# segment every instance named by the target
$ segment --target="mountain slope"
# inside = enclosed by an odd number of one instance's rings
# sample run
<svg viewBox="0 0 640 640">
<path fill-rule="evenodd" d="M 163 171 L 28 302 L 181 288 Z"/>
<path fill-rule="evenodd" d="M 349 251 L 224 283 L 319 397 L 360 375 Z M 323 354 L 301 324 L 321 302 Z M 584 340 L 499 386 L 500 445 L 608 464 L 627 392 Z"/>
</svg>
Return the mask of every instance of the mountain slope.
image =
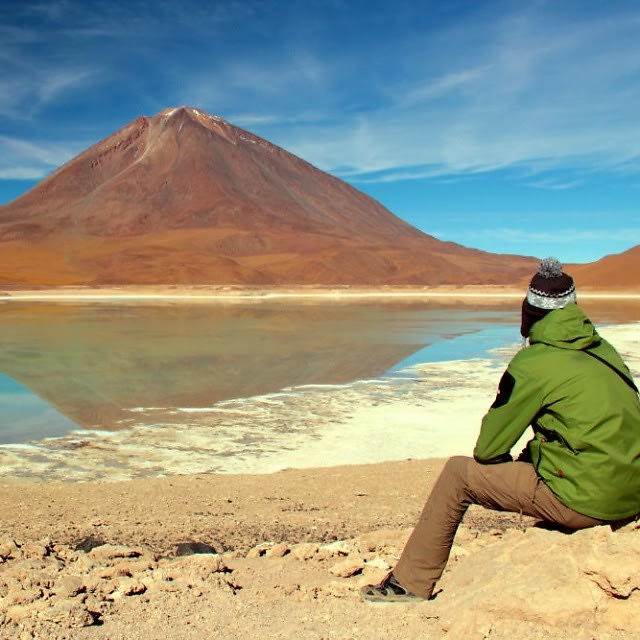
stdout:
<svg viewBox="0 0 640 640">
<path fill-rule="evenodd" d="M 140 117 L 71 160 L 16 201 L 0 208 L 0 284 L 29 285 L 136 283 L 157 284 L 413 284 L 514 283 L 533 270 L 534 259 L 490 254 L 439 241 L 408 225 L 371 198 L 269 142 L 220 119 L 192 108 L 168 109 L 152 117 Z"/>
<path fill-rule="evenodd" d="M 617 290 L 640 291 L 640 244 L 622 253 L 605 256 L 597 262 L 567 267 L 567 271 L 572 274 L 578 286 L 602 290 Z"/>
</svg>

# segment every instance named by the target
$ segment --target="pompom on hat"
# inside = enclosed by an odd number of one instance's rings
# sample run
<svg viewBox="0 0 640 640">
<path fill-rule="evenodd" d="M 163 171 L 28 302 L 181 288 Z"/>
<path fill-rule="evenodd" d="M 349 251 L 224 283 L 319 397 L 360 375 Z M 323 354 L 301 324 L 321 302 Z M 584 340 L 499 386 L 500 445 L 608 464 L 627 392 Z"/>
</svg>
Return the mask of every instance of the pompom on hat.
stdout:
<svg viewBox="0 0 640 640">
<path fill-rule="evenodd" d="M 522 307 L 521 335 L 527 338 L 533 324 L 551 311 L 562 308 L 569 304 L 577 301 L 575 284 L 571 276 L 563 272 L 561 263 L 555 258 L 549 257 L 541 261 L 538 271 L 531 280 Z"/>
</svg>

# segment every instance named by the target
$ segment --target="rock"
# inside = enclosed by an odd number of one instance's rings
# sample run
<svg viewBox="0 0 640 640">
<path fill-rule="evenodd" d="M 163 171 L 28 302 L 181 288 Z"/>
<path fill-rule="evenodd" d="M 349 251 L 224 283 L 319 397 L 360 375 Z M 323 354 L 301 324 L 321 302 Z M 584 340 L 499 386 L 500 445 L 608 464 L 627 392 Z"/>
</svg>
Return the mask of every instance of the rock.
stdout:
<svg viewBox="0 0 640 640">
<path fill-rule="evenodd" d="M 100 586 L 103 582 L 98 576 L 94 575 L 84 575 L 82 579 L 84 588 L 87 593 L 93 593 L 99 591 Z"/>
<path fill-rule="evenodd" d="M 0 559 L 5 560 L 21 557 L 21 553 L 19 548 L 17 544 L 14 539 L 8 538 L 2 538 L 0 541 Z"/>
<path fill-rule="evenodd" d="M 640 571 L 630 569 L 634 566 L 640 568 L 640 531 L 622 529 L 614 533 L 604 527 L 600 527 L 590 535 L 597 543 L 592 553 L 585 555 L 582 563 L 582 568 L 586 575 L 607 595 L 613 598 L 628 599 L 635 593 L 640 601 Z"/>
<path fill-rule="evenodd" d="M 636 638 L 640 637 L 640 624 L 638 620 L 638 603 L 611 598 L 607 599 L 605 603 L 598 607 L 596 614 L 596 621 L 599 628 L 623 632 L 635 631 L 634 635 L 623 636 L 623 637 Z"/>
<path fill-rule="evenodd" d="M 71 598 L 86 591 L 86 590 L 82 577 L 75 575 L 64 575 L 56 582 L 54 587 L 55 593 L 65 598 Z"/>
<path fill-rule="evenodd" d="M 145 584 L 138 580 L 133 578 L 123 578 L 117 582 L 116 590 L 112 593 L 112 597 L 140 595 L 146 591 L 146 587 Z"/>
<path fill-rule="evenodd" d="M 174 580 L 173 577 L 162 570 L 157 570 L 152 573 L 152 575 L 141 578 L 141 582 L 146 586 L 148 590 L 152 590 L 166 592 L 176 592 L 184 588 L 184 584 Z"/>
<path fill-rule="evenodd" d="M 459 558 L 457 563 L 446 572 L 440 584 L 442 591 L 430 604 L 434 615 L 440 616 L 444 628 L 451 637 L 480 637 L 497 620 L 504 626 L 522 625 L 521 637 L 526 637 L 523 625 L 537 625 L 541 634 L 547 633 L 549 637 L 562 637 L 561 629 L 572 628 L 572 637 L 606 637 L 609 632 L 622 629 L 629 633 L 640 632 L 640 625 L 635 614 L 640 607 L 640 532 L 634 529 L 612 533 L 608 527 L 597 527 L 568 535 L 559 532 L 533 528 L 523 532 L 511 530 L 469 556 Z"/>
<path fill-rule="evenodd" d="M 379 557 L 375 557 L 366 561 L 366 567 L 387 572 L 392 568 L 390 564 L 385 560 Z"/>
<path fill-rule="evenodd" d="M 170 560 L 163 561 L 160 566 L 139 579 L 140 583 L 150 590 L 170 592 L 179 591 L 183 589 L 189 589 L 191 594 L 197 591 L 222 588 L 234 590 L 241 588 L 225 575 L 231 572 L 220 555 L 192 555 L 190 556 L 183 556 Z"/>
<path fill-rule="evenodd" d="M 460 558 L 469 555 L 470 551 L 463 547 L 456 544 L 454 544 L 451 549 L 449 558 L 449 562 L 454 562 Z"/>
<path fill-rule="evenodd" d="M 369 532 L 358 537 L 356 540 L 357 547 L 364 553 L 381 552 L 392 550 L 395 555 L 399 555 L 405 544 L 412 530 L 413 529 L 397 529 L 395 530 L 381 529 L 380 530 Z"/>
<path fill-rule="evenodd" d="M 364 560 L 360 557 L 353 557 L 340 562 L 331 567 L 329 570 L 333 575 L 344 578 L 350 577 L 363 571 L 365 565 Z"/>
<path fill-rule="evenodd" d="M 318 589 L 317 594 L 341 598 L 353 596 L 353 589 L 349 583 L 333 581 L 325 585 Z"/>
<path fill-rule="evenodd" d="M 104 579 L 111 579 L 117 577 L 131 577 L 137 574 L 146 572 L 156 567 L 155 563 L 148 560 L 142 559 L 138 560 L 134 559 L 132 560 L 126 560 L 100 570 L 98 575 Z"/>
<path fill-rule="evenodd" d="M 96 565 L 101 566 L 100 562 L 85 553 L 81 553 L 69 558 L 63 558 L 65 565 L 69 566 L 73 565 L 75 573 L 82 574 L 87 574 L 93 571 L 96 567 Z"/>
<path fill-rule="evenodd" d="M 52 543 L 50 539 L 46 538 L 44 540 L 36 542 L 26 542 L 21 549 L 23 557 L 27 558 L 40 559 L 44 558 L 49 555 L 52 550 Z"/>
<path fill-rule="evenodd" d="M 36 637 L 69 638 L 69 633 L 60 636 L 40 630 L 52 628 L 71 629 L 94 625 L 98 617 L 118 611 L 115 602 L 151 591 L 188 591 L 191 597 L 201 596 L 213 590 L 225 589 L 234 592 L 242 588 L 226 575 L 231 572 L 221 556 L 212 554 L 187 555 L 164 559 L 158 562 L 155 555 L 140 548 L 103 544 L 85 552 L 56 544 L 54 556 L 53 545 L 47 539 L 22 545 L 10 539 L 2 539 L 5 562 L 0 578 L 0 638 L 18 638 L 18 631 L 3 632 L 11 625 L 36 633 Z M 274 553 L 285 553 L 285 546 L 271 546 Z"/>
<path fill-rule="evenodd" d="M 262 543 L 257 545 L 248 551 L 246 555 L 247 558 L 258 558 L 266 555 L 268 549 L 270 549 L 273 543 Z"/>
<path fill-rule="evenodd" d="M 93 548 L 88 554 L 93 558 L 99 561 L 110 561 L 122 558 L 137 558 L 143 555 L 143 551 L 141 549 L 124 546 L 106 544 Z"/>
<path fill-rule="evenodd" d="M 7 607 L 5 614 L 5 622 L 19 624 L 26 620 L 30 619 L 40 611 L 48 606 L 44 601 L 38 601 L 33 603 L 20 605 L 15 605 Z"/>
<path fill-rule="evenodd" d="M 42 610 L 39 614 L 39 618 L 56 624 L 65 628 L 80 628 L 94 625 L 96 621 L 93 615 L 82 604 L 72 601 L 62 601 L 53 606 Z"/>
<path fill-rule="evenodd" d="M 349 555 L 350 551 L 350 543 L 345 540 L 341 540 L 328 544 L 322 545 L 319 550 L 320 557 L 324 558 L 328 558 L 338 556 L 345 556 Z"/>
<path fill-rule="evenodd" d="M 266 550 L 265 555 L 267 557 L 271 557 L 278 558 L 283 557 L 290 552 L 290 548 L 288 544 L 284 543 L 279 543 L 281 544 L 276 544 Z"/>
<path fill-rule="evenodd" d="M 9 590 L 4 600 L 3 605 L 7 607 L 15 605 L 23 605 L 32 603 L 38 600 L 42 597 L 43 593 L 40 588 L 30 588 L 24 589 L 17 587 Z"/>
<path fill-rule="evenodd" d="M 170 569 L 166 567 L 161 567 L 163 568 L 158 568 L 152 571 L 151 575 L 151 579 L 159 582 L 166 581 L 170 581 L 174 579 L 175 573 Z"/>
<path fill-rule="evenodd" d="M 115 566 L 110 566 L 105 568 L 98 571 L 98 576 L 103 579 L 108 580 L 118 577 L 131 577 L 132 573 L 130 569 L 126 566 L 120 565 Z"/>
<path fill-rule="evenodd" d="M 184 556 L 171 561 L 170 565 L 170 569 L 174 576 L 178 578 L 186 576 L 190 578 L 195 578 L 205 582 L 212 574 L 226 573 L 230 571 L 221 556 L 217 555 L 194 555 L 190 556 Z"/>
<path fill-rule="evenodd" d="M 313 543 L 302 543 L 293 546 L 291 550 L 291 555 L 296 559 L 301 561 L 305 561 L 310 559 L 314 557 L 319 551 L 320 545 Z"/>
<path fill-rule="evenodd" d="M 384 570 L 375 568 L 371 568 L 367 565 L 365 565 L 365 571 L 358 581 L 356 586 L 359 590 L 364 587 L 373 585 L 376 586 L 382 584 L 389 574 L 389 570 Z"/>
<path fill-rule="evenodd" d="M 478 536 L 478 532 L 469 530 L 465 525 L 461 525 L 456 533 L 455 542 L 460 545 L 465 545 L 470 542 L 474 541 Z"/>
</svg>

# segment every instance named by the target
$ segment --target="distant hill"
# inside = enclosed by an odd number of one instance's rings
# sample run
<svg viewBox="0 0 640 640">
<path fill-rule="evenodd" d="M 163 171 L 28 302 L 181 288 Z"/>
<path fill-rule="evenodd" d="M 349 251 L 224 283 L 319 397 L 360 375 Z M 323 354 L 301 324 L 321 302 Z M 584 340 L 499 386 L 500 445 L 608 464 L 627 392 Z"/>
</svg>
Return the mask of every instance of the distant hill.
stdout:
<svg viewBox="0 0 640 640">
<path fill-rule="evenodd" d="M 517 283 L 536 268 L 536 259 L 488 253 L 437 240 L 407 224 L 365 194 L 265 140 L 199 110 L 185 107 L 165 110 L 152 117 L 140 117 L 71 160 L 17 200 L 0 208 L 0 285 L 203 284 L 349 284 L 372 285 L 504 284 Z"/>
<path fill-rule="evenodd" d="M 622 253 L 606 256 L 595 262 L 587 264 L 567 266 L 567 270 L 575 279 L 578 287 L 602 290 L 615 290 L 640 291 L 640 244 Z"/>
</svg>

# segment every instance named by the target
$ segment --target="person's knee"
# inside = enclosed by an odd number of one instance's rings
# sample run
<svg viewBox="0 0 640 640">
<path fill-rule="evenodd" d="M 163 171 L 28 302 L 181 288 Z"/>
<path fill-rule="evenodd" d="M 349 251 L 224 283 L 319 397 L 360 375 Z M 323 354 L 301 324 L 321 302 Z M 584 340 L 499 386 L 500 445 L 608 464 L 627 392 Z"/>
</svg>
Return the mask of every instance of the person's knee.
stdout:
<svg viewBox="0 0 640 640">
<path fill-rule="evenodd" d="M 473 459 L 467 456 L 453 456 L 448 459 L 445 465 L 445 469 L 450 472 L 464 472 L 467 468 L 469 464 Z"/>
<path fill-rule="evenodd" d="M 447 514 L 447 521 L 461 518 L 469 503 L 468 495 L 469 473 L 469 465 L 474 463 L 473 458 L 462 456 L 453 456 L 447 460 L 438 479 L 431 492 L 422 514 L 425 519 L 431 517 L 434 511 L 440 511 Z"/>
<path fill-rule="evenodd" d="M 445 464 L 442 473 L 443 476 L 452 477 L 456 477 L 467 480 L 469 464 L 473 462 L 473 458 L 466 456 L 451 456 Z"/>
</svg>

